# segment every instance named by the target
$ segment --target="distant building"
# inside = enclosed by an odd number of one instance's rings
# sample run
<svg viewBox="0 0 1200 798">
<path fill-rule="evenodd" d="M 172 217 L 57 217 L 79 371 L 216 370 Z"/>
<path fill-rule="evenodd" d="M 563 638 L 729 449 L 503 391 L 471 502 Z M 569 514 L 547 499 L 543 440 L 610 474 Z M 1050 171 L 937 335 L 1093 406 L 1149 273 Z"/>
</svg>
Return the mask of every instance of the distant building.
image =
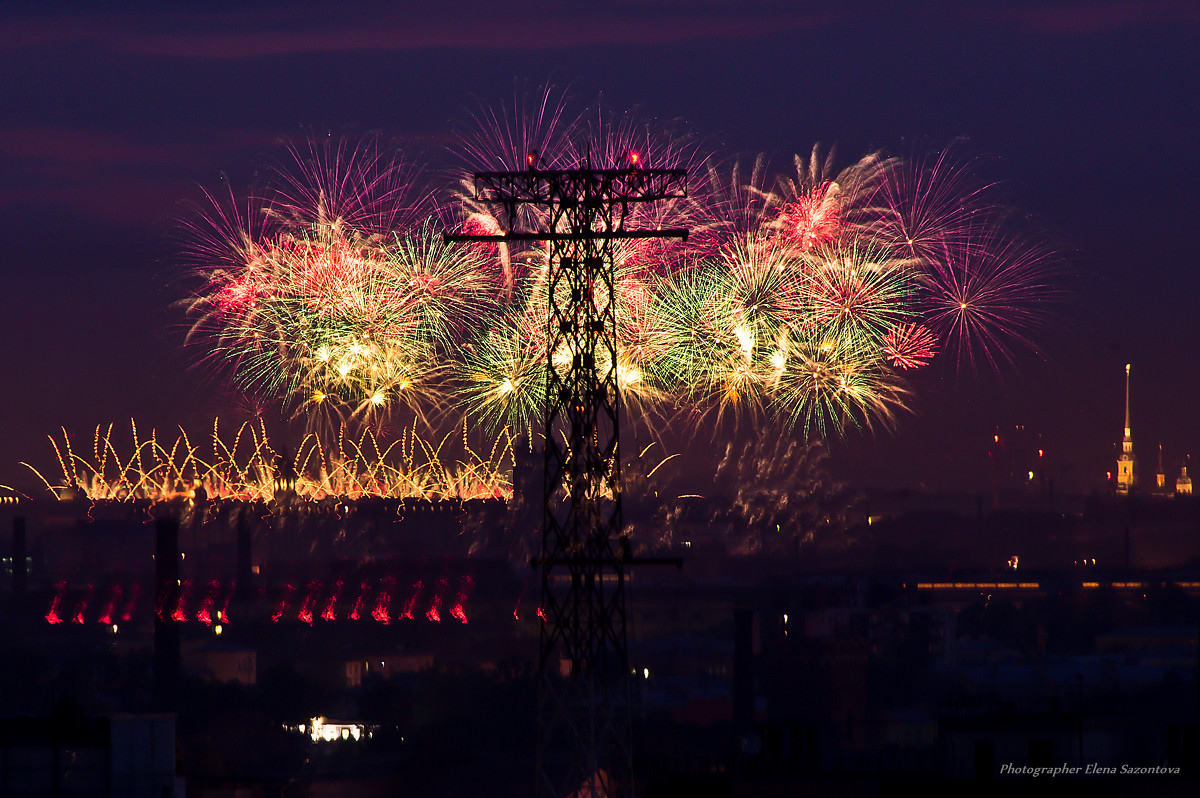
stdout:
<svg viewBox="0 0 1200 798">
<path fill-rule="evenodd" d="M 1125 409 L 1124 435 L 1122 443 L 1122 450 L 1117 459 L 1116 478 L 1116 491 L 1120 494 L 1128 494 L 1134 489 L 1136 482 L 1135 469 L 1136 463 L 1133 450 L 1130 421 L 1129 388 L 1130 378 L 1130 364 L 1126 364 Z"/>
<path fill-rule="evenodd" d="M 234 682 L 249 686 L 257 684 L 257 651 L 253 648 L 217 641 L 207 641 L 200 645 L 189 647 L 183 656 L 186 669 L 192 675 L 211 681 L 223 683 Z"/>
<path fill-rule="evenodd" d="M 407 674 L 414 674 L 434 668 L 434 658 L 432 654 L 414 654 L 388 653 L 375 656 L 369 659 L 352 659 L 343 661 L 345 678 L 343 685 L 350 688 L 360 687 L 369 674 L 378 678 L 387 678 Z"/>
<path fill-rule="evenodd" d="M 1192 495 L 1192 481 L 1187 470 L 1189 458 L 1185 457 L 1181 470 L 1180 476 L 1177 478 L 1175 491 L 1176 495 Z"/>
</svg>

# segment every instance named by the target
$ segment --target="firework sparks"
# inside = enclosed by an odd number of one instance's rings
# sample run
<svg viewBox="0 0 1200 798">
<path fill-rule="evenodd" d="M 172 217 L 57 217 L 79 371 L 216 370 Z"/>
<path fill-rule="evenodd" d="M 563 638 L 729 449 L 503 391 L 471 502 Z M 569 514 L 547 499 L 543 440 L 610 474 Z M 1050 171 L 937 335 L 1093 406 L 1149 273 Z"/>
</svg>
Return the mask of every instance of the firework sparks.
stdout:
<svg viewBox="0 0 1200 798">
<path fill-rule="evenodd" d="M 309 152 L 291 149 L 299 170 L 281 169 L 278 193 L 253 199 L 244 213 L 217 201 L 204 221 L 190 225 L 194 260 L 203 284 L 187 305 L 193 321 L 189 340 L 205 346 L 205 359 L 227 371 L 235 385 L 251 396 L 280 402 L 309 419 L 313 430 L 326 418 L 372 420 L 402 406 L 423 415 L 439 407 L 438 375 L 443 354 L 468 327 L 479 322 L 488 281 L 487 264 L 479 252 L 447 247 L 429 212 L 428 196 L 415 190 L 412 171 L 374 146 L 349 147 L 344 143 L 323 147 L 310 143 Z"/>
<path fill-rule="evenodd" d="M 281 403 L 317 434 L 320 453 L 343 447 L 344 426 L 380 431 L 401 411 L 432 424 L 459 413 L 487 434 L 527 434 L 542 415 L 547 367 L 566 368 L 576 353 L 547 351 L 548 249 L 543 241 L 446 245 L 441 226 L 475 235 L 545 228 L 548 209 L 529 203 L 502 212 L 475 199 L 469 171 L 571 168 L 683 168 L 694 178 L 685 202 L 636 203 L 620 212 L 626 229 L 689 228 L 691 240 L 623 240 L 612 243 L 614 285 L 591 290 L 597 310 L 614 306 L 616 349 L 594 360 L 602 378 L 614 372 L 624 406 L 638 416 L 683 410 L 777 419 L 817 437 L 893 423 L 910 399 L 905 377 L 948 352 L 961 362 L 998 364 L 1011 358 L 1014 345 L 1028 346 L 1053 294 L 1044 251 L 1011 234 L 1008 217 L 990 205 L 991 186 L 978 184 L 953 149 L 911 161 L 873 152 L 839 170 L 831 151 L 818 146 L 775 179 L 764 158 L 722 169 L 690 139 L 599 110 L 593 117 L 570 115 L 565 98 L 545 89 L 537 97 L 475 114 L 458 147 L 471 168 L 463 171 L 454 210 L 434 209 L 407 166 L 373 147 L 341 144 L 291 149 L 298 169 L 283 169 L 278 193 L 251 198 L 245 208 L 224 202 L 193 228 L 202 287 L 191 301 L 192 340 L 203 341 L 209 362 L 222 364 L 245 393 Z M 106 451 L 90 461 L 92 486 L 79 485 L 77 455 L 55 446 L 68 483 L 90 495 L 109 490 L 163 494 L 171 468 L 148 475 Z M 384 472 L 349 475 L 336 459 L 308 472 L 316 493 L 370 494 Z M 130 473 L 118 481 L 101 476 L 110 464 Z M 157 457 L 156 443 L 136 453 Z M 341 487 L 326 472 L 340 472 Z"/>
<path fill-rule="evenodd" d="M 617 383 L 626 407 L 642 414 L 660 407 L 774 416 L 819 437 L 893 422 L 908 400 L 903 372 L 925 366 L 947 347 L 995 361 L 1013 341 L 1025 344 L 1050 291 L 1038 251 L 1021 252 L 987 231 L 999 215 L 987 213 L 986 188 L 972 189 L 966 171 L 952 168 L 950 155 L 911 164 L 875 152 L 838 171 L 831 153 L 816 147 L 808 158 L 795 158 L 795 173 L 771 183 L 763 158 L 747 170 L 735 163 L 729 177 L 694 152 L 663 137 L 638 140 L 629 124 L 606 127 L 602 121 L 581 134 L 593 159 L 600 153 L 608 165 L 622 163 L 639 147 L 670 166 L 686 165 L 700 176 L 686 203 L 638 206 L 647 218 L 625 220 L 633 226 L 662 226 L 664 221 L 696 230 L 688 249 L 639 240 L 615 244 L 613 296 L 595 292 L 597 308 L 616 302 L 616 359 L 597 357 L 598 371 L 618 370 Z M 465 348 L 458 398 L 464 413 L 481 419 L 485 428 L 523 431 L 541 414 L 544 364 L 569 364 L 572 352 L 546 352 L 544 263 L 506 293 L 500 321 Z M 481 225 L 477 208 L 465 227 Z"/>
<path fill-rule="evenodd" d="M 389 610 L 396 584 L 395 578 L 390 576 L 383 579 L 377 595 L 374 609 L 372 610 L 371 617 L 378 622 L 386 625 L 390 623 L 390 617 Z"/>
<path fill-rule="evenodd" d="M 916 324 L 904 324 L 893 328 L 886 336 L 884 346 L 884 354 L 895 368 L 916 369 L 925 365 L 933 358 L 937 351 L 936 337 L 924 326 Z"/>
<path fill-rule="evenodd" d="M 279 453 L 271 444 L 264 427 L 243 424 L 230 442 L 223 438 L 215 421 L 211 436 L 211 456 L 203 455 L 184 430 L 169 448 L 154 431 L 145 441 L 139 437 L 136 424 L 131 424 L 131 440 L 125 445 L 109 428 L 97 428 L 90 457 L 76 452 L 65 429 L 60 440 L 49 438 L 62 476 L 54 483 L 30 464 L 23 464 L 40 478 L 48 491 L 61 498 L 83 497 L 93 501 L 158 501 L 191 503 L 195 485 L 201 486 L 209 499 L 274 500 Z M 502 434 L 485 457 L 467 449 L 466 458 L 447 463 L 442 451 L 455 432 L 434 443 L 420 437 L 414 427 L 385 447 L 368 430 L 355 439 L 340 434 L 333 449 L 327 449 L 318 436 L 310 434 L 302 441 L 294 461 L 298 474 L 293 490 L 300 498 L 317 500 L 332 496 L 354 499 L 365 497 L 447 499 L 503 498 L 511 494 L 512 441 Z"/>
</svg>

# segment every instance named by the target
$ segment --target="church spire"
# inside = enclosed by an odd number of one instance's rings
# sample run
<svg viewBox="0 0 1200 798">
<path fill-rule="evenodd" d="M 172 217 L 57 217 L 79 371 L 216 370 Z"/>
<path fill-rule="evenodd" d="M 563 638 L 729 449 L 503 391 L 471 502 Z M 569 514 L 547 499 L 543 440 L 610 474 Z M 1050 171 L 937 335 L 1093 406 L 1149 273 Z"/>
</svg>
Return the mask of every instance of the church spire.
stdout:
<svg viewBox="0 0 1200 798">
<path fill-rule="evenodd" d="M 1126 364 L 1125 371 L 1125 416 L 1124 435 L 1121 447 L 1121 452 L 1117 459 L 1116 480 L 1116 491 L 1120 494 L 1128 494 L 1133 490 L 1135 483 L 1135 459 L 1133 453 L 1130 419 L 1130 404 L 1129 399 L 1130 377 L 1130 364 Z"/>
<path fill-rule="evenodd" d="M 1127 363 L 1125 367 L 1126 378 L 1125 383 L 1125 410 L 1124 433 L 1124 437 L 1126 441 L 1131 440 L 1130 412 L 1129 405 L 1130 365 Z"/>
<path fill-rule="evenodd" d="M 1158 468 L 1156 474 L 1156 487 L 1159 492 L 1165 491 L 1166 480 L 1163 462 L 1162 445 L 1161 440 L 1158 445 Z"/>
</svg>

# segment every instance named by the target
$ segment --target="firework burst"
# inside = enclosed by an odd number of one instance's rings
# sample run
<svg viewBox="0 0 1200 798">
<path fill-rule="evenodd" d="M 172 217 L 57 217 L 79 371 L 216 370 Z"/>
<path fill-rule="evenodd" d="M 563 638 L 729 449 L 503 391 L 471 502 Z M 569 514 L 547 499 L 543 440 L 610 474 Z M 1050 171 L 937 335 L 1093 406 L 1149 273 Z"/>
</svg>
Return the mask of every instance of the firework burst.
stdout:
<svg viewBox="0 0 1200 798">
<path fill-rule="evenodd" d="M 541 417 L 544 404 L 545 376 L 544 340 L 539 331 L 531 329 L 526 316 L 521 314 L 496 321 L 488 332 L 464 351 L 460 374 L 458 399 L 469 416 L 477 419 L 486 432 L 493 433 L 505 428 L 519 434 L 535 427 Z"/>
<path fill-rule="evenodd" d="M 929 326 L 943 334 L 944 348 L 954 353 L 960 363 L 976 364 L 981 361 L 996 369 L 1001 361 L 1012 361 L 1015 346 L 1036 350 L 1032 335 L 1043 324 L 1056 293 L 1050 281 L 1049 255 L 1043 247 L 994 229 L 981 231 L 976 239 L 961 247 L 946 245 L 929 260 L 927 301 Z"/>
<path fill-rule="evenodd" d="M 998 365 L 1031 341 L 1053 295 L 1045 251 L 1012 234 L 1010 217 L 989 205 L 990 186 L 976 187 L 969 169 L 951 150 L 911 162 L 874 152 L 839 170 L 829 149 L 815 148 L 774 179 L 764 158 L 719 166 L 690 139 L 599 109 L 592 117 L 568 114 L 566 98 L 546 89 L 534 98 L 475 114 L 458 147 L 473 170 L 682 167 L 693 177 L 688 198 L 672 203 L 635 203 L 621 211 L 625 229 L 688 228 L 690 240 L 634 239 L 613 242 L 613 290 L 592 289 L 597 310 L 615 306 L 616 346 L 594 362 L 603 377 L 615 370 L 623 404 L 639 418 L 674 411 L 773 417 L 816 437 L 892 424 L 910 397 L 905 376 L 947 354 L 960 362 Z M 250 396 L 278 401 L 329 441 L 346 423 L 380 431 L 398 409 L 432 423 L 452 412 L 464 414 L 486 432 L 527 433 L 543 414 L 547 367 L 562 368 L 575 353 L 547 350 L 548 248 L 544 243 L 492 242 L 447 246 L 441 228 L 477 234 L 543 229 L 550 223 L 546 207 L 522 204 L 504 213 L 477 201 L 465 169 L 452 208 L 434 212 L 410 169 L 373 146 L 316 145 L 290 150 L 300 170 L 283 171 L 278 187 L 241 206 L 224 202 L 194 227 L 203 285 L 191 302 L 192 338 Z"/>
<path fill-rule="evenodd" d="M 910 323 L 900 325 L 890 330 L 885 338 L 883 353 L 894 368 L 915 369 L 925 365 L 937 354 L 937 340 L 933 333 L 924 326 Z"/>
<path fill-rule="evenodd" d="M 493 287 L 486 253 L 447 246 L 435 221 L 426 217 L 429 199 L 411 186 L 412 170 L 376 148 L 310 144 L 307 153 L 293 148 L 300 176 L 283 171 L 282 189 L 251 201 L 244 215 L 222 203 L 192 230 L 206 232 L 195 252 L 212 260 L 201 271 L 203 285 L 187 307 L 193 322 L 189 339 L 204 344 L 207 360 L 228 373 L 237 387 L 255 398 L 278 401 L 315 430 L 333 430 L 350 421 L 375 429 L 399 407 L 427 420 L 444 408 L 446 355 L 488 315 Z"/>
<path fill-rule="evenodd" d="M 780 179 L 775 190 L 769 194 L 769 227 L 789 247 L 800 252 L 806 252 L 819 247 L 828 247 L 860 237 L 879 213 L 872 203 L 882 180 L 894 165 L 893 161 L 877 153 L 868 155 L 841 171 L 836 171 L 833 150 L 824 151 L 817 145 L 806 160 L 797 155 L 794 159 L 794 174 Z"/>
</svg>

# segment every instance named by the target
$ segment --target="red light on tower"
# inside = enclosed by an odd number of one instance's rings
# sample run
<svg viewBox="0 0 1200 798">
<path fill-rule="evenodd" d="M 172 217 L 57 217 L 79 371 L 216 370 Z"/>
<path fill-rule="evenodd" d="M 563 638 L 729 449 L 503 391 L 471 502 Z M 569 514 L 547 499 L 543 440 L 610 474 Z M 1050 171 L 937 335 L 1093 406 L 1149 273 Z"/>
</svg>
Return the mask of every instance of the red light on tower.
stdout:
<svg viewBox="0 0 1200 798">
<path fill-rule="evenodd" d="M 639 153 L 635 152 L 631 152 L 629 155 L 630 164 L 636 169 L 640 164 L 640 157 Z"/>
</svg>

